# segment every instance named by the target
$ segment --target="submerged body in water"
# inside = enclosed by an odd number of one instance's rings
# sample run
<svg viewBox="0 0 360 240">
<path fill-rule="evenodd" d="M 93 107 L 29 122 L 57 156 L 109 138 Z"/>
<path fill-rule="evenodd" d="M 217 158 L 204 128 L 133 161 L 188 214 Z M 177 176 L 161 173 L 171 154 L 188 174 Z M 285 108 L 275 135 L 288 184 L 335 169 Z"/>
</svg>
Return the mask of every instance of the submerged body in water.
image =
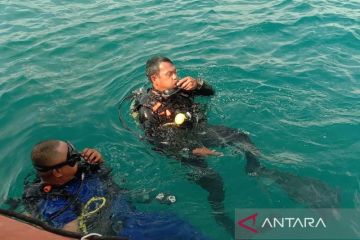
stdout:
<svg viewBox="0 0 360 240">
<path fill-rule="evenodd" d="M 216 219 L 231 233 L 233 232 L 232 223 L 229 217 L 224 214 L 224 188 L 223 181 L 220 175 L 208 166 L 204 158 L 209 155 L 218 155 L 209 148 L 231 146 L 241 151 L 245 156 L 246 161 L 245 172 L 250 175 L 272 179 L 296 201 L 311 207 L 335 207 L 339 205 L 338 198 L 338 194 L 322 182 L 299 177 L 289 173 L 285 173 L 275 170 L 270 170 L 259 164 L 260 153 L 247 134 L 238 129 L 231 128 L 226 126 L 216 126 L 208 123 L 204 106 L 195 102 L 195 96 L 212 96 L 215 92 L 212 87 L 204 81 L 195 80 L 190 77 L 178 80 L 175 67 L 171 60 L 163 57 L 154 57 L 147 62 L 147 75 L 153 86 L 147 90 L 142 89 L 136 93 L 132 111 L 136 113 L 143 129 L 147 140 L 154 146 L 156 150 L 176 159 L 190 168 L 189 179 L 193 181 L 209 192 L 208 199 L 214 211 Z M 326 201 L 326 196 L 332 196 L 332 201 Z"/>
<path fill-rule="evenodd" d="M 137 116 L 145 134 L 147 140 L 160 152 L 179 161 L 192 170 L 188 175 L 189 179 L 208 191 L 208 200 L 212 208 L 215 219 L 233 236 L 234 228 L 233 220 L 225 214 L 224 205 L 224 184 L 221 176 L 208 165 L 205 159 L 208 155 L 220 155 L 209 148 L 229 146 L 234 147 L 242 152 L 246 158 L 245 172 L 252 176 L 270 178 L 289 194 L 292 199 L 311 207 L 319 206 L 326 207 L 338 207 L 338 201 L 325 201 L 324 194 L 334 196 L 338 194 L 319 181 L 305 179 L 275 170 L 270 170 L 259 164 L 260 153 L 247 134 L 238 129 L 231 128 L 226 126 L 216 126 L 208 123 L 204 106 L 195 102 L 195 96 L 213 96 L 215 92 L 211 86 L 202 80 L 196 80 L 190 77 L 178 79 L 175 66 L 171 60 L 165 57 L 158 56 L 148 60 L 146 64 L 146 74 L 152 85 L 147 91 L 143 89 L 135 93 L 135 100 L 132 109 L 132 113 Z M 308 183 L 312 187 L 305 187 Z"/>
<path fill-rule="evenodd" d="M 141 212 L 134 208 L 125 195 L 123 190 L 114 183 L 108 171 L 104 171 L 102 165 L 104 161 L 101 154 L 96 149 L 86 148 L 79 153 L 71 143 L 58 140 L 47 140 L 36 144 L 33 148 L 31 156 L 33 166 L 37 172 L 37 179 L 33 182 L 26 183 L 23 199 L 27 210 L 32 216 L 45 222 L 54 227 L 70 231 L 86 234 L 93 232 L 109 235 L 116 235 L 138 240 L 169 239 L 185 240 L 190 239 L 208 239 L 187 222 L 172 214 Z"/>
<path fill-rule="evenodd" d="M 172 98 L 167 105 L 168 108 L 174 108 L 178 107 L 178 112 L 190 113 L 192 117 L 186 121 L 183 125 L 167 125 L 165 123 L 175 121 L 171 119 L 154 120 L 150 123 L 142 123 L 147 139 L 155 146 L 158 151 L 182 161 L 186 165 L 195 168 L 201 167 L 202 175 L 208 171 L 208 166 L 203 158 L 192 155 L 190 150 L 203 145 L 208 148 L 219 147 L 233 147 L 244 153 L 246 160 L 245 172 L 250 175 L 270 179 L 277 184 L 288 194 L 290 198 L 309 207 L 324 208 L 340 206 L 340 198 L 338 192 L 319 180 L 305 177 L 300 177 L 293 174 L 279 171 L 275 169 L 269 169 L 261 166 L 258 160 L 260 153 L 247 134 L 239 130 L 219 125 L 212 125 L 207 122 L 204 106 L 194 102 L 192 98 L 197 95 L 192 95 L 178 91 L 175 92 L 179 95 Z M 160 98 L 152 96 L 151 89 L 138 91 L 138 101 L 144 101 L 155 102 L 154 100 L 142 99 L 146 96 L 151 99 Z M 141 117 L 147 114 L 148 116 L 152 113 L 141 113 L 140 111 L 140 122 L 144 122 Z M 221 191 L 215 193 L 213 189 L 210 193 L 221 195 Z M 217 176 L 218 182 L 215 186 L 222 181 L 220 176 Z M 172 102 L 176 102 L 176 106 L 172 106 Z M 212 188 L 210 185 L 207 190 Z"/>
<path fill-rule="evenodd" d="M 129 237 L 129 239 L 145 240 L 160 239 L 177 239 L 181 240 L 194 239 L 204 240 L 209 239 L 196 230 L 193 226 L 173 214 L 165 213 L 149 213 L 138 211 L 129 201 L 126 196 L 116 184 L 112 182 L 109 173 L 102 168 L 91 169 L 87 166 L 83 165 L 78 171 L 74 179 L 60 187 L 52 187 L 51 192 L 44 192 L 43 185 L 39 180 L 29 184 L 25 187 L 24 200 L 27 211 L 37 218 L 57 228 L 62 228 L 69 222 L 79 219 L 79 225 L 80 231 L 84 233 L 95 232 L 104 235 Z"/>
</svg>

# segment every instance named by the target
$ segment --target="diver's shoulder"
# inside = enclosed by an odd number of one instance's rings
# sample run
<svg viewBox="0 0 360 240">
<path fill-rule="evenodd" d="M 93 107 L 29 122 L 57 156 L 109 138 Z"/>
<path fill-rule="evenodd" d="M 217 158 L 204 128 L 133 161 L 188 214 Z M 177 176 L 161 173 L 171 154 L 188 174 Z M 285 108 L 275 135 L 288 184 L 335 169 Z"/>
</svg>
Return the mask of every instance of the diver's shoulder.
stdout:
<svg viewBox="0 0 360 240">
<path fill-rule="evenodd" d="M 135 101 L 141 106 L 148 102 L 148 101 L 154 97 L 154 92 L 153 94 L 152 88 L 145 88 L 143 87 L 138 89 L 133 92 Z"/>
</svg>

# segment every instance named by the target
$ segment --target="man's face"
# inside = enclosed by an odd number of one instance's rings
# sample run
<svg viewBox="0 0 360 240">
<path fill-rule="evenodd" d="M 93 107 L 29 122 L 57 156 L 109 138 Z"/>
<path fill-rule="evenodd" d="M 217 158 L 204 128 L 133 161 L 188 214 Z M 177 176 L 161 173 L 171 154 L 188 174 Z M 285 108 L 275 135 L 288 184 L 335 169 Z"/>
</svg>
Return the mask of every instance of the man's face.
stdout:
<svg viewBox="0 0 360 240">
<path fill-rule="evenodd" d="M 178 80 L 176 71 L 176 67 L 172 64 L 168 62 L 163 62 L 159 64 L 159 71 L 158 73 L 151 76 L 151 79 L 153 83 L 154 88 L 160 91 L 169 90 L 175 88 Z"/>
</svg>

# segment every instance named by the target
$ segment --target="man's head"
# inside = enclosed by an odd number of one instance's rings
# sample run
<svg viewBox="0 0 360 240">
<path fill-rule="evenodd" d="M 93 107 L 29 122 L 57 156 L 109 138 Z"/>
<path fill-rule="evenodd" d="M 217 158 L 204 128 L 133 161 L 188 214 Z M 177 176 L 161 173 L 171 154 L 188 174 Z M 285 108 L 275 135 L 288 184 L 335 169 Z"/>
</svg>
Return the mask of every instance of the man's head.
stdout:
<svg viewBox="0 0 360 240">
<path fill-rule="evenodd" d="M 176 83 L 178 80 L 176 70 L 176 68 L 172 61 L 168 58 L 161 56 L 155 56 L 148 60 L 146 64 L 146 74 L 149 80 L 152 82 L 153 86 L 156 90 L 163 91 L 172 89 L 176 87 Z"/>
<path fill-rule="evenodd" d="M 55 185 L 60 185 L 64 184 L 73 179 L 78 169 L 77 161 L 79 160 L 80 156 L 76 152 L 73 146 L 69 143 L 64 142 L 59 140 L 48 140 L 39 143 L 34 146 L 31 155 L 33 165 L 36 170 L 43 181 Z"/>
</svg>

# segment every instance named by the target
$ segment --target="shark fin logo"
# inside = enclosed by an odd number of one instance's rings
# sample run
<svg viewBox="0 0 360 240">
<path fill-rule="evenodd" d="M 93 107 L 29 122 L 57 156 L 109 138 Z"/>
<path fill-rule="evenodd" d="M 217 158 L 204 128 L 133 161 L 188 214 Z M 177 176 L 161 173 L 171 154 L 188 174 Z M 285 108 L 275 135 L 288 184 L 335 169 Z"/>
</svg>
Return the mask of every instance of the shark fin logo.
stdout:
<svg viewBox="0 0 360 240">
<path fill-rule="evenodd" d="M 250 220 L 252 220 L 252 226 L 255 226 L 256 222 L 256 218 L 258 214 L 259 213 L 254 213 L 256 214 L 253 214 L 239 221 L 238 222 L 239 226 L 240 226 L 254 233 L 255 233 L 259 232 L 255 229 L 247 225 L 245 225 L 245 221 L 246 222 Z"/>
</svg>

